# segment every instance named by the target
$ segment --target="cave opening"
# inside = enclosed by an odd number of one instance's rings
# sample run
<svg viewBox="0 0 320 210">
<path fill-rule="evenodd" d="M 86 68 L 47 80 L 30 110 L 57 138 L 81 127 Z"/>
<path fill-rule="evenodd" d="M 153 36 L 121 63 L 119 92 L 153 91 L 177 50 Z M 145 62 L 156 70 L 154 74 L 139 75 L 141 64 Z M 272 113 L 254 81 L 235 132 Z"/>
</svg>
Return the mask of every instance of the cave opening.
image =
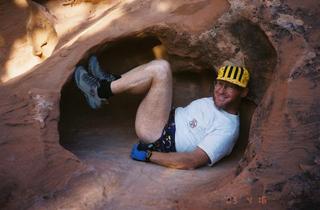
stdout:
<svg viewBox="0 0 320 210">
<path fill-rule="evenodd" d="M 197 187 L 209 183 L 216 189 L 235 175 L 237 165 L 243 154 L 247 144 L 251 117 L 256 106 L 252 101 L 245 100 L 241 109 L 241 127 L 240 137 L 232 153 L 213 167 L 203 167 L 191 173 L 176 170 L 177 176 L 169 169 L 160 166 L 133 161 L 129 157 L 132 144 L 138 141 L 134 129 L 134 122 L 136 110 L 143 95 L 136 95 L 122 94 L 111 98 L 109 104 L 98 110 L 92 110 L 86 103 L 85 99 L 76 86 L 71 77 L 63 88 L 61 93 L 59 130 L 60 136 L 60 144 L 66 149 L 72 152 L 81 160 L 102 173 L 111 174 L 118 177 L 125 177 L 122 181 L 128 178 L 128 171 L 140 173 L 148 171 L 149 188 L 157 183 L 152 183 L 153 177 L 171 176 L 170 180 L 162 187 L 165 191 L 179 185 L 186 189 L 190 187 Z M 89 56 L 96 54 L 103 69 L 116 74 L 121 74 L 139 65 L 160 57 L 166 58 L 170 62 L 174 62 L 159 39 L 151 36 L 143 37 L 137 36 L 98 46 L 91 50 L 79 63 L 86 67 Z M 213 70 L 205 70 L 201 72 L 183 71 L 177 71 L 173 70 L 173 107 L 186 106 L 194 99 L 211 96 L 215 74 Z M 137 183 L 146 181 L 141 179 L 136 180 Z"/>
</svg>

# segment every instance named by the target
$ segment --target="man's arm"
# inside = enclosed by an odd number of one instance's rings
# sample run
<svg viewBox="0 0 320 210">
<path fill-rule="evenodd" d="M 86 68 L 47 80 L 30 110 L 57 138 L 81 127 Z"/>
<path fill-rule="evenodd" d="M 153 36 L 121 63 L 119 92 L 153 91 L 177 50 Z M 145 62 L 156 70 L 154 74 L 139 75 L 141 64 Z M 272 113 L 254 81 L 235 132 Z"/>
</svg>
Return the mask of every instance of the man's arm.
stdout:
<svg viewBox="0 0 320 210">
<path fill-rule="evenodd" d="M 157 164 L 160 165 L 172 168 L 181 169 L 194 169 L 204 165 L 208 163 L 209 159 L 207 155 L 203 150 L 198 147 L 193 151 L 191 152 L 183 152 L 181 153 L 177 152 L 165 153 L 159 152 L 155 152 L 153 151 L 149 161 Z"/>
</svg>

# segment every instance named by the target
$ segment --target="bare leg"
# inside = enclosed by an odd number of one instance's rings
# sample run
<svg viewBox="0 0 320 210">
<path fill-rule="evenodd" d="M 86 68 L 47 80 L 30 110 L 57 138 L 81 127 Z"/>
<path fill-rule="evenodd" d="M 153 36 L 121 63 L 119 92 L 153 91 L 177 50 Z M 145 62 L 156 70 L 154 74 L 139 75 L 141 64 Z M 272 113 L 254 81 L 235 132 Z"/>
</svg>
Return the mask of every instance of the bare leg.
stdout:
<svg viewBox="0 0 320 210">
<path fill-rule="evenodd" d="M 135 123 L 135 128 L 137 136 L 143 141 L 149 143 L 156 141 L 161 136 L 162 130 L 168 119 L 172 102 L 172 76 L 170 67 L 167 61 L 163 60 L 155 60 L 146 64 L 139 66 L 124 74 L 123 74 L 121 78 L 111 83 L 111 89 L 114 94 L 118 94 L 127 91 L 133 93 L 143 93 L 147 92 L 146 95 L 140 104 L 137 111 Z"/>
</svg>

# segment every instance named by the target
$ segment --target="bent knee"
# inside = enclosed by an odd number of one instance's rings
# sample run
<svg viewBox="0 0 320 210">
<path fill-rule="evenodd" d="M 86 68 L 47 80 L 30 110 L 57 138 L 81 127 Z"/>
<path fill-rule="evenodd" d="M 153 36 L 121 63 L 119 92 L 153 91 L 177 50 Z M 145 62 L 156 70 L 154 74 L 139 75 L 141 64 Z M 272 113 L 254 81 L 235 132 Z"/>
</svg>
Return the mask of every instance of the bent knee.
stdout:
<svg viewBox="0 0 320 210">
<path fill-rule="evenodd" d="M 152 143 L 156 141 L 160 137 L 161 133 L 155 132 L 150 132 L 150 129 L 146 129 L 139 127 L 140 128 L 136 128 L 136 134 L 141 141 L 145 143 Z"/>
<path fill-rule="evenodd" d="M 172 75 L 170 65 L 168 61 L 161 59 L 157 59 L 159 60 L 154 60 L 149 63 L 150 70 L 152 70 L 154 74 L 153 75 L 158 79 L 167 79 L 172 77 Z"/>
<path fill-rule="evenodd" d="M 151 64 L 156 66 L 156 67 L 164 69 L 168 71 L 169 69 L 170 71 L 170 65 L 168 61 L 163 59 L 156 59 L 158 60 L 153 60 L 149 63 Z"/>
</svg>

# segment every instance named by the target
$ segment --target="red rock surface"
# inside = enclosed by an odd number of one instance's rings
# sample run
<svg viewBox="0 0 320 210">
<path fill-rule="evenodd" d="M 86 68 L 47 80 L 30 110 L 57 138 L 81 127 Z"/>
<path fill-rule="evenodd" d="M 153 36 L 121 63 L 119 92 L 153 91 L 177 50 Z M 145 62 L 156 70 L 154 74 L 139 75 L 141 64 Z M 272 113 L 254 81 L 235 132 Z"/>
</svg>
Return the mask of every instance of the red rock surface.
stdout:
<svg viewBox="0 0 320 210">
<path fill-rule="evenodd" d="M 28 15 L 26 2 L 22 0 L 0 2 L 0 44 L 1 60 L 0 123 L 0 205 L 6 209 L 213 209 L 315 209 L 319 207 L 320 151 L 319 70 L 319 2 L 307 0 L 302 3 L 296 0 L 272 1 L 205 0 L 201 1 L 102 1 L 94 4 L 86 3 L 65 6 L 59 1 L 40 1 L 56 18 L 55 26 L 59 41 L 52 55 L 46 60 L 39 60 L 32 55 L 32 47 L 27 43 L 25 27 Z M 179 171 L 133 161 L 128 156 L 131 144 L 137 140 L 131 127 L 137 100 L 125 95 L 113 100 L 107 108 L 94 112 L 87 108 L 83 99 L 72 82 L 73 69 L 79 63 L 85 64 L 89 54 L 96 53 L 106 68 L 118 73 L 153 58 L 152 47 L 161 42 L 175 75 L 175 105 L 182 105 L 196 97 L 207 95 L 210 84 L 210 71 L 225 62 L 243 63 L 251 70 L 253 75 L 249 99 L 257 104 L 257 108 L 248 101 L 243 107 L 243 125 L 250 122 L 250 113 L 254 112 L 247 141 L 245 127 L 236 149 L 230 156 L 212 168 L 207 167 L 194 171 Z"/>
</svg>

